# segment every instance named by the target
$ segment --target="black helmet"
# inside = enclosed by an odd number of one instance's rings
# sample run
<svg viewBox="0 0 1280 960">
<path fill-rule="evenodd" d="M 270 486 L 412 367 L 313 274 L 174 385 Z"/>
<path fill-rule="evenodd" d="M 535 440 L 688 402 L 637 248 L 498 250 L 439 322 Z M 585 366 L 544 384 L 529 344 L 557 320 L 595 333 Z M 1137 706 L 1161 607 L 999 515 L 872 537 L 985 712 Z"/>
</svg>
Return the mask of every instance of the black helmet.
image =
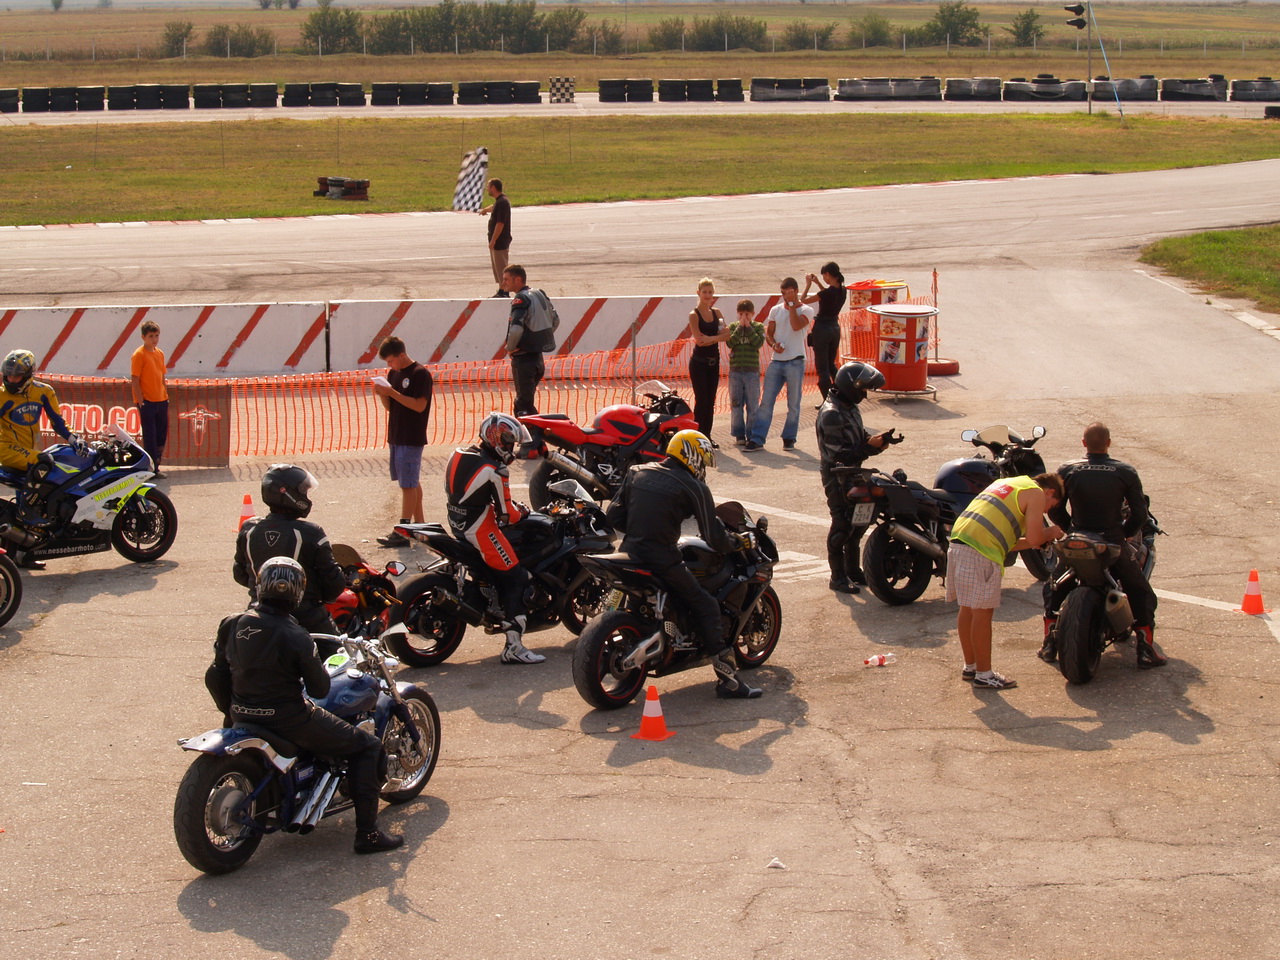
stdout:
<svg viewBox="0 0 1280 960">
<path fill-rule="evenodd" d="M 856 404 L 866 397 L 868 390 L 877 389 L 885 383 L 884 375 L 870 364 L 859 361 L 852 361 L 842 365 L 836 373 L 833 389 L 848 402 Z"/>
<path fill-rule="evenodd" d="M 21 393 L 31 381 L 36 363 L 34 355 L 30 350 L 18 349 L 10 352 L 0 364 L 0 375 L 3 379 L 4 390 L 12 394 Z M 21 377 L 20 381 L 16 383 L 10 383 L 9 377 Z"/>
<path fill-rule="evenodd" d="M 284 513 L 297 518 L 305 518 L 313 507 L 310 495 L 318 486 L 318 481 L 306 469 L 290 464 L 277 464 L 270 467 L 262 479 L 261 494 L 263 500 L 272 510 Z"/>
<path fill-rule="evenodd" d="M 267 601 L 279 604 L 291 611 L 301 601 L 306 587 L 306 575 L 301 565 L 290 557 L 273 557 L 264 562 L 257 572 L 257 594 L 259 601 Z"/>
</svg>

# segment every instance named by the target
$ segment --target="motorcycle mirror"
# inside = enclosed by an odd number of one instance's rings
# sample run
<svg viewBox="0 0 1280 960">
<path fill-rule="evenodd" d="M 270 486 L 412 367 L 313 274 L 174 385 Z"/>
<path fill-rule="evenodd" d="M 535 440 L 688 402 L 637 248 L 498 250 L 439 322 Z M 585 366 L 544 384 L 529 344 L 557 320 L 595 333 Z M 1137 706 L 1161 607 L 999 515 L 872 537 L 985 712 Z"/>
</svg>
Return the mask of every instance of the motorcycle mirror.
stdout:
<svg viewBox="0 0 1280 960">
<path fill-rule="evenodd" d="M 972 443 L 978 436 L 978 431 L 971 429 L 962 430 L 961 438 L 962 442 L 968 442 Z"/>
<path fill-rule="evenodd" d="M 1032 430 L 1032 436 L 1034 439 L 1038 439 L 1046 435 L 1047 432 L 1045 427 L 1041 425 L 1035 425 Z"/>
<path fill-rule="evenodd" d="M 407 567 L 403 562 L 397 561 L 390 561 L 386 566 L 386 572 L 393 576 L 400 576 L 406 571 Z"/>
</svg>

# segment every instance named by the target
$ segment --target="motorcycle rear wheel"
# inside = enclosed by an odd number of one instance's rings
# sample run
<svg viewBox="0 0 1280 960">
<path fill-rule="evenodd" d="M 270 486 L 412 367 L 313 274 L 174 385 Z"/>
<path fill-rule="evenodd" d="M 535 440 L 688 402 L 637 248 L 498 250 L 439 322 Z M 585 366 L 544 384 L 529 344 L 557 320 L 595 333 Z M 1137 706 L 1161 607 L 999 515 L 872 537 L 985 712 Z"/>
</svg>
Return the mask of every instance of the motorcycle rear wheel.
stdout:
<svg viewBox="0 0 1280 960">
<path fill-rule="evenodd" d="M 863 572 L 872 593 L 883 602 L 890 605 L 904 605 L 913 602 L 923 594 L 932 577 L 933 561 L 915 549 L 890 537 L 885 524 L 879 524 L 868 535 L 863 552 Z"/>
<path fill-rule="evenodd" d="M 237 815 L 265 771 L 262 764 L 249 755 L 225 755 L 199 754 L 189 768 L 179 787 L 174 806 L 174 831 L 180 852 L 193 867 L 209 874 L 224 874 L 236 870 L 249 860 L 262 840 L 262 833 L 237 821 Z M 258 801 L 253 801 L 247 812 L 249 817 L 256 818 Z"/>
<path fill-rule="evenodd" d="M 381 799 L 389 803 L 403 803 L 415 798 L 420 794 L 431 777 L 438 759 L 441 738 L 439 713 L 434 701 L 426 691 L 416 690 L 404 694 L 405 704 L 420 735 L 418 743 L 414 743 L 404 723 L 393 714 L 387 723 L 382 736 L 383 748 L 388 758 L 387 777 L 403 780 L 400 790 L 380 792 Z"/>
<path fill-rule="evenodd" d="M 590 622 L 582 632 L 573 654 L 572 669 L 575 686 L 584 700 L 594 707 L 605 710 L 621 708 L 631 703 L 643 688 L 647 673 L 644 669 L 623 670 L 620 662 L 654 631 L 654 625 L 624 611 L 614 610 L 605 613 Z"/>
<path fill-rule="evenodd" d="M 134 495 L 117 514 L 112 527 L 111 538 L 113 548 L 128 560 L 139 563 L 152 562 L 162 557 L 173 546 L 177 531 L 177 514 L 171 501 L 162 491 L 152 488 L 144 496 Z"/>
<path fill-rule="evenodd" d="M 459 646 L 464 636 L 467 624 L 457 615 L 440 609 L 432 603 L 432 595 L 437 591 L 451 591 L 457 588 L 455 579 L 438 574 L 430 574 L 410 582 L 400 593 L 400 604 L 393 608 L 390 625 L 404 623 L 410 631 L 408 636 L 388 637 L 388 646 L 401 661 L 412 667 L 428 667 L 443 663 Z"/>
<path fill-rule="evenodd" d="M 735 661 L 740 669 L 754 669 L 764 664 L 774 651 L 779 638 L 782 624 L 782 613 L 779 598 L 770 585 L 764 592 L 755 610 L 735 642 L 734 647 Z"/>
<path fill-rule="evenodd" d="M 23 594 L 23 584 L 16 564 L 6 554 L 0 554 L 0 626 L 7 624 L 15 615 L 20 605 Z"/>
<path fill-rule="evenodd" d="M 561 498 L 556 494 L 548 489 L 550 484 L 563 479 L 576 479 L 556 468 L 550 461 L 541 460 L 529 478 L 529 498 L 532 509 L 536 511 L 542 511 L 551 503 Z M 576 450 L 564 450 L 565 455 L 576 459 Z"/>
<path fill-rule="evenodd" d="M 1106 643 L 1108 626 L 1103 599 L 1097 590 L 1080 587 L 1071 592 L 1062 605 L 1056 628 L 1059 666 L 1062 674 L 1069 683 L 1079 685 L 1087 683 L 1096 675 Z"/>
</svg>

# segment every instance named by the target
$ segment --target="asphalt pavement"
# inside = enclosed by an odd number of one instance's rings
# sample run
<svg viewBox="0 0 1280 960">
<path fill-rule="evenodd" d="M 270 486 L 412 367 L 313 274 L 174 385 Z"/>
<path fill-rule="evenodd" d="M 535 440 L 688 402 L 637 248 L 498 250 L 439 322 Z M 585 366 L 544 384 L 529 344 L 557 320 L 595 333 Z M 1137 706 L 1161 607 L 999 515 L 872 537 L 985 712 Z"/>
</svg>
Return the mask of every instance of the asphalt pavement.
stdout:
<svg viewBox="0 0 1280 960">
<path fill-rule="evenodd" d="M 569 678 L 572 638 L 561 628 L 528 637 L 548 662 L 527 668 L 498 664 L 499 641 L 472 631 L 444 667 L 404 672 L 433 693 L 442 710 L 442 759 L 421 800 L 384 812 L 383 824 L 407 835 L 406 848 L 384 857 L 352 858 L 349 814 L 323 823 L 310 837 L 268 837 L 247 867 L 228 878 L 202 878 L 180 858 L 171 835 L 172 796 L 190 758 L 174 744 L 217 723 L 201 681 L 218 619 L 245 601 L 229 575 L 235 523 L 265 464 L 171 471 L 180 538 L 163 561 L 135 567 L 111 553 L 63 561 L 27 575 L 23 609 L 0 634 L 0 946 L 16 957 L 379 957 L 408 952 L 451 958 L 747 957 L 996 958 L 1260 957 L 1276 954 L 1276 711 L 1280 650 L 1273 620 L 1235 613 L 1252 567 L 1270 604 L 1280 589 L 1273 464 L 1278 435 L 1275 320 L 1151 275 L 1132 255 L 1153 234 L 1280 219 L 1274 162 L 1202 170 L 522 211 L 524 260 L 537 253 L 553 292 L 672 293 L 710 272 L 725 287 L 811 270 L 834 256 L 849 276 L 894 274 L 922 287 L 939 265 L 943 354 L 961 360 L 961 375 L 937 379 L 938 401 L 870 399 L 866 423 L 907 434 L 880 462 L 927 482 L 943 461 L 966 453 L 960 430 L 995 423 L 1049 428 L 1039 447 L 1051 464 L 1079 455 L 1081 429 L 1094 418 L 1111 424 L 1115 454 L 1138 465 L 1160 522 L 1158 636 L 1172 663 L 1139 674 L 1128 651 L 1108 652 L 1095 682 L 1076 688 L 1034 657 L 1040 638 L 1039 587 L 1020 566 L 1010 570 L 995 627 L 995 667 L 1020 681 L 1012 692 L 977 691 L 960 681 L 954 609 L 937 583 L 907 608 L 828 592 L 823 564 L 825 529 L 809 395 L 796 451 L 722 449 L 711 488 L 767 513 L 784 557 L 775 574 L 785 623 L 775 657 L 755 675 L 767 692 L 761 701 L 717 702 L 706 668 L 659 680 L 670 741 L 636 742 L 641 704 L 610 714 L 588 710 Z M 485 276 L 469 249 L 476 222 L 443 216 L 324 222 L 302 256 L 284 253 L 263 272 L 233 269 L 235 243 L 291 252 L 286 224 L 226 224 L 0 235 L 7 259 L 65 253 L 70 296 L 169 295 L 157 276 L 185 271 L 238 300 L 322 278 L 312 259 L 341 241 L 386 283 L 462 296 Z M 313 518 L 378 561 L 419 558 L 371 543 L 394 520 L 399 500 L 378 451 L 305 460 L 322 482 Z M 427 516 L 442 518 L 444 449 L 428 451 Z M 54 296 L 51 278 L 33 269 L 29 296 Z M 898 662 L 869 670 L 862 659 L 891 650 Z M 413 261 L 378 262 L 391 249 Z"/>
</svg>

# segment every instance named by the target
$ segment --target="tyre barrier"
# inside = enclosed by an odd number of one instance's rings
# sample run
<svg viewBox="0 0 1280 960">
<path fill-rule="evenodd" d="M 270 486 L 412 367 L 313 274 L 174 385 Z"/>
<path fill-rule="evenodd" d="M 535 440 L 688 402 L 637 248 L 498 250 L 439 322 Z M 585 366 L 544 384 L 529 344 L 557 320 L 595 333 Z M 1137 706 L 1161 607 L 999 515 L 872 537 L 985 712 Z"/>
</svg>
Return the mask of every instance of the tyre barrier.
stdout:
<svg viewBox="0 0 1280 960">
<path fill-rule="evenodd" d="M 1060 80 L 1049 75 L 1041 75 L 1030 81 L 1020 78 L 1015 78 L 1003 84 L 1003 99 L 1007 102 L 1044 101 L 1085 101 L 1086 87 L 1084 80 Z"/>
<path fill-rule="evenodd" d="M 397 82 L 372 82 L 371 87 L 370 102 L 371 106 L 397 106 L 399 102 L 401 83 Z"/>
<path fill-rule="evenodd" d="M 510 105 L 514 100 L 514 90 L 513 83 L 509 81 L 485 81 L 484 86 L 485 103 L 496 105 Z"/>
<path fill-rule="evenodd" d="M 1137 79 L 1114 78 L 1109 79 L 1103 75 L 1095 78 L 1091 100 L 1096 101 L 1157 101 L 1159 97 L 1159 81 L 1152 75 L 1144 75 Z"/>
<path fill-rule="evenodd" d="M 285 83 L 281 103 L 283 107 L 303 107 L 310 106 L 310 83 Z"/>
<path fill-rule="evenodd" d="M 367 201 L 370 181 L 343 177 L 323 177 L 317 177 L 319 188 L 313 192 L 313 196 L 334 199 Z"/>
<path fill-rule="evenodd" d="M 1226 102 L 1229 83 L 1220 75 L 1211 75 L 1207 78 L 1177 79 L 1164 79 L 1161 83 L 1160 100 L 1168 102 L 1203 101 Z"/>
<path fill-rule="evenodd" d="M 51 87 L 50 92 L 50 112 L 75 112 L 77 104 L 77 87 Z"/>
<path fill-rule="evenodd" d="M 17 113 L 19 110 L 19 88 L 0 88 L 0 113 Z"/>
<path fill-rule="evenodd" d="M 457 105 L 482 105 L 486 102 L 485 95 L 485 81 L 462 81 L 457 84 Z"/>
<path fill-rule="evenodd" d="M 334 81 L 324 81 L 322 82 L 311 82 L 309 90 L 309 105 L 315 107 L 331 107 L 338 106 L 338 83 Z"/>
<path fill-rule="evenodd" d="M 1240 102 L 1253 102 L 1280 101 L 1280 82 L 1276 81 L 1269 77 L 1260 77 L 1255 80 L 1232 80 L 1230 86 L 1230 100 Z"/>
<path fill-rule="evenodd" d="M 136 87 L 132 85 L 107 86 L 107 107 L 108 111 L 131 110 L 136 109 Z"/>
<path fill-rule="evenodd" d="M 714 102 L 716 94 L 714 79 L 698 78 L 686 80 L 687 100 L 691 102 Z"/>
<path fill-rule="evenodd" d="M 651 78 L 629 78 L 625 80 L 626 102 L 652 102 L 654 98 L 654 84 Z"/>
<path fill-rule="evenodd" d="M 220 84 L 199 83 L 192 86 L 192 101 L 194 109 L 217 109 L 222 107 L 222 89 Z"/>
<path fill-rule="evenodd" d="M 943 99 L 942 82 L 938 77 L 927 76 L 918 78 L 854 78 L 838 80 L 836 100 L 914 100 L 939 101 Z"/>
<path fill-rule="evenodd" d="M 1000 78 L 992 77 L 982 77 L 978 78 L 947 78 L 945 82 L 945 100 L 950 101 L 999 101 L 1001 97 L 1002 82 Z"/>
<path fill-rule="evenodd" d="M 452 105 L 454 101 L 454 88 L 452 82 L 428 82 L 426 86 L 426 99 L 427 105 Z"/>
<path fill-rule="evenodd" d="M 189 87 L 185 84 L 159 84 L 160 108 L 166 110 L 185 110 L 191 108 L 189 93 Z"/>
<path fill-rule="evenodd" d="M 255 108 L 275 108 L 278 104 L 279 91 L 275 83 L 249 83 L 248 88 L 249 106 Z"/>
<path fill-rule="evenodd" d="M 575 89 L 575 77 L 551 77 L 549 81 L 549 103 L 574 103 Z"/>
<path fill-rule="evenodd" d="M 1268 106 L 1264 108 L 1264 119 L 1275 119 L 1280 120 L 1280 106 Z"/>
<path fill-rule="evenodd" d="M 716 90 L 716 100 L 722 102 L 742 102 L 746 99 L 741 78 L 718 79 Z"/>
<path fill-rule="evenodd" d="M 417 106 L 428 104 L 429 86 L 426 82 L 403 82 L 398 85 L 398 96 L 400 105 Z M 450 85 L 449 94 L 449 102 L 452 103 L 452 85 Z"/>
<path fill-rule="evenodd" d="M 41 87 L 28 87 L 22 89 L 22 112 L 46 112 L 50 111 L 51 95 L 49 88 Z"/>
<path fill-rule="evenodd" d="M 157 110 L 162 108 L 162 97 L 159 85 L 155 84 L 139 84 L 134 86 L 134 96 L 135 110 Z"/>
<path fill-rule="evenodd" d="M 688 98 L 687 81 L 682 79 L 659 79 L 658 84 L 658 99 L 662 102 L 685 102 Z"/>
<path fill-rule="evenodd" d="M 826 78 L 768 78 L 756 77 L 750 81 L 750 97 L 752 101 L 826 101 L 830 99 L 830 84 Z"/>
</svg>

